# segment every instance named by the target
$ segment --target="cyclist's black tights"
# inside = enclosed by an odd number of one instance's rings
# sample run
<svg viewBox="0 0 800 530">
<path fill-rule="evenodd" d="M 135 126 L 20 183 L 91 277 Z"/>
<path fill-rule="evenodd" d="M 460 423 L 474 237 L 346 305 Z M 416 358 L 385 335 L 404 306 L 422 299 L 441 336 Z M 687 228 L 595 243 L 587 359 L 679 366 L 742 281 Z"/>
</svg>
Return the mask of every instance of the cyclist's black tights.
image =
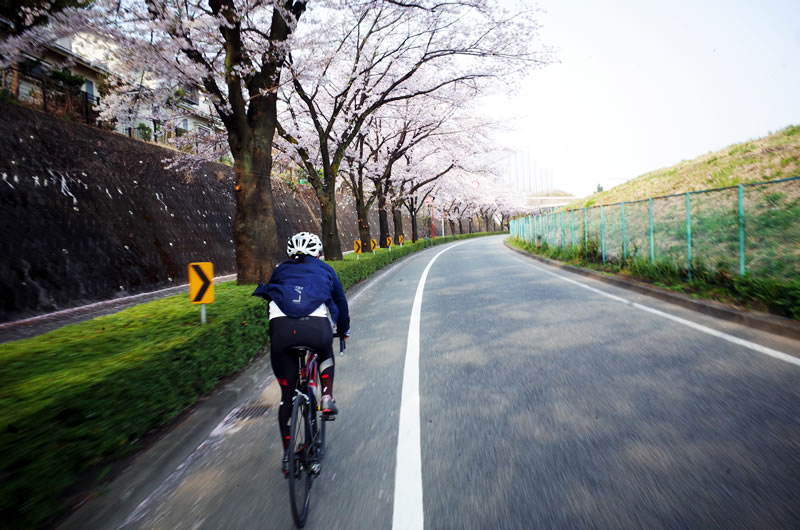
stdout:
<svg viewBox="0 0 800 530">
<path fill-rule="evenodd" d="M 307 317 L 296 319 L 285 317 L 278 317 L 270 320 L 269 329 L 271 345 L 271 362 L 275 376 L 281 388 L 281 401 L 279 409 L 279 425 L 284 449 L 289 445 L 289 424 L 291 415 L 292 399 L 298 378 L 298 364 L 296 356 L 285 352 L 288 348 L 294 346 L 308 346 L 318 352 L 318 362 L 323 395 L 332 395 L 334 372 L 334 359 L 332 341 L 332 329 L 328 317 Z"/>
</svg>

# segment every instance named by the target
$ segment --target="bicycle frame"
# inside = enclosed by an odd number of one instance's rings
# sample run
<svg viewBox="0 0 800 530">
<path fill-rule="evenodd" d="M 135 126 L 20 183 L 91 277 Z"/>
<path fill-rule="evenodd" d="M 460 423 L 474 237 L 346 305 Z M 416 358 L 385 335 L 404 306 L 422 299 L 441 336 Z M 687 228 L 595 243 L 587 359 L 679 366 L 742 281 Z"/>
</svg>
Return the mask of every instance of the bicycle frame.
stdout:
<svg viewBox="0 0 800 530">
<path fill-rule="evenodd" d="M 295 389 L 295 398 L 300 395 L 307 403 L 311 401 L 311 395 L 316 402 L 317 380 L 317 375 L 318 367 L 317 362 L 318 354 L 309 348 L 304 355 L 298 355 L 298 365 L 299 377 L 297 385 Z"/>
</svg>

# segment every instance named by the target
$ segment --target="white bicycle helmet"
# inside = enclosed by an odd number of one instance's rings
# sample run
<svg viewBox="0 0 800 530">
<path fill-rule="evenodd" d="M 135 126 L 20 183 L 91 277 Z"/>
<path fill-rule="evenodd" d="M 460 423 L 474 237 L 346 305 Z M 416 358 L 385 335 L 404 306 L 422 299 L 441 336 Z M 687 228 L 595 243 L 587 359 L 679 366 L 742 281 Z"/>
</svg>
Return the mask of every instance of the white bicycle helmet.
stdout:
<svg viewBox="0 0 800 530">
<path fill-rule="evenodd" d="M 287 250 L 288 257 L 292 257 L 303 254 L 318 257 L 322 250 L 322 243 L 319 237 L 312 233 L 308 232 L 300 232 L 290 237 L 288 241 Z"/>
</svg>

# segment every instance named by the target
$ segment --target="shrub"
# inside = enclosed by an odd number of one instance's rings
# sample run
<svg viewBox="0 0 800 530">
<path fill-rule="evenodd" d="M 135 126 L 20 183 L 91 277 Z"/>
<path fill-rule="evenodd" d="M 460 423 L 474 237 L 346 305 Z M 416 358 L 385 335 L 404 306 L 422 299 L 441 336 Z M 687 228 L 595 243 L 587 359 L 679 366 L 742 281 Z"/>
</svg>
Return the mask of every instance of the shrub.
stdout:
<svg viewBox="0 0 800 530">
<path fill-rule="evenodd" d="M 209 309 L 208 325 L 201 325 L 197 307 L 190 304 L 187 293 L 126 309 L 122 312 L 62 328 L 39 337 L 7 343 L 0 346 L 0 389 L 0 450 L 4 457 L 0 466 L 0 519 L 13 526 L 41 526 L 48 518 L 62 511 L 61 496 L 85 471 L 103 462 L 121 457 L 138 447 L 137 442 L 151 429 L 165 424 L 214 388 L 221 378 L 245 367 L 267 341 L 266 304 L 250 295 L 253 286 L 237 286 L 230 283 L 217 286 L 216 301 Z"/>
<path fill-rule="evenodd" d="M 139 123 L 137 127 L 138 133 L 139 138 L 145 141 L 151 141 L 153 132 L 150 127 L 143 123 Z"/>
</svg>

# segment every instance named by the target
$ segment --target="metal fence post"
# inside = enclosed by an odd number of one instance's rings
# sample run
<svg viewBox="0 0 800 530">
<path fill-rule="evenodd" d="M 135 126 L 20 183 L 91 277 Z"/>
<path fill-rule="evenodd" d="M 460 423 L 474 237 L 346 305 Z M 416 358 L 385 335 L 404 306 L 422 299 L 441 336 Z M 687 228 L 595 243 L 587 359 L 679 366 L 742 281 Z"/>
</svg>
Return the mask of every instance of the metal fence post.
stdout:
<svg viewBox="0 0 800 530">
<path fill-rule="evenodd" d="M 692 276 L 692 256 L 691 233 L 691 223 L 690 200 L 690 194 L 688 191 L 686 194 L 686 221 L 687 243 L 687 264 L 688 278 L 691 282 Z"/>
<path fill-rule="evenodd" d="M 604 214 L 603 205 L 600 205 L 601 229 L 601 239 L 602 259 L 602 263 L 605 264 L 605 242 L 604 219 Z"/>
<path fill-rule="evenodd" d="M 745 275 L 745 258 L 744 254 L 745 250 L 744 243 L 744 216 L 743 193 L 743 184 L 738 184 L 738 207 L 739 229 L 739 275 Z"/>
<path fill-rule="evenodd" d="M 571 210 L 571 231 L 572 235 L 571 240 L 571 246 L 575 248 L 575 240 L 574 219 L 574 210 Z"/>
<path fill-rule="evenodd" d="M 654 263 L 654 244 L 653 221 L 653 201 L 651 197 L 649 200 L 649 225 L 650 245 L 650 249 L 651 263 Z"/>
<path fill-rule="evenodd" d="M 588 256 L 588 228 L 587 211 L 587 207 L 583 207 L 584 217 L 584 237 L 585 251 Z"/>
<path fill-rule="evenodd" d="M 551 217 L 550 213 L 547 213 L 546 216 L 545 226 L 546 230 L 545 240 L 549 246 L 550 244 L 551 246 Z"/>
<path fill-rule="evenodd" d="M 623 260 L 627 259 L 627 254 L 626 247 L 627 249 L 626 241 L 625 218 L 625 203 L 623 200 L 621 203 L 621 213 L 622 227 L 623 249 Z"/>
<path fill-rule="evenodd" d="M 545 243 L 550 244 L 550 214 L 544 214 L 544 224 L 542 227 L 542 242 Z"/>
<path fill-rule="evenodd" d="M 561 229 L 560 240 L 560 247 L 563 248 L 565 247 L 565 241 L 564 218 L 564 214 L 563 210 L 560 214 Z"/>
</svg>

